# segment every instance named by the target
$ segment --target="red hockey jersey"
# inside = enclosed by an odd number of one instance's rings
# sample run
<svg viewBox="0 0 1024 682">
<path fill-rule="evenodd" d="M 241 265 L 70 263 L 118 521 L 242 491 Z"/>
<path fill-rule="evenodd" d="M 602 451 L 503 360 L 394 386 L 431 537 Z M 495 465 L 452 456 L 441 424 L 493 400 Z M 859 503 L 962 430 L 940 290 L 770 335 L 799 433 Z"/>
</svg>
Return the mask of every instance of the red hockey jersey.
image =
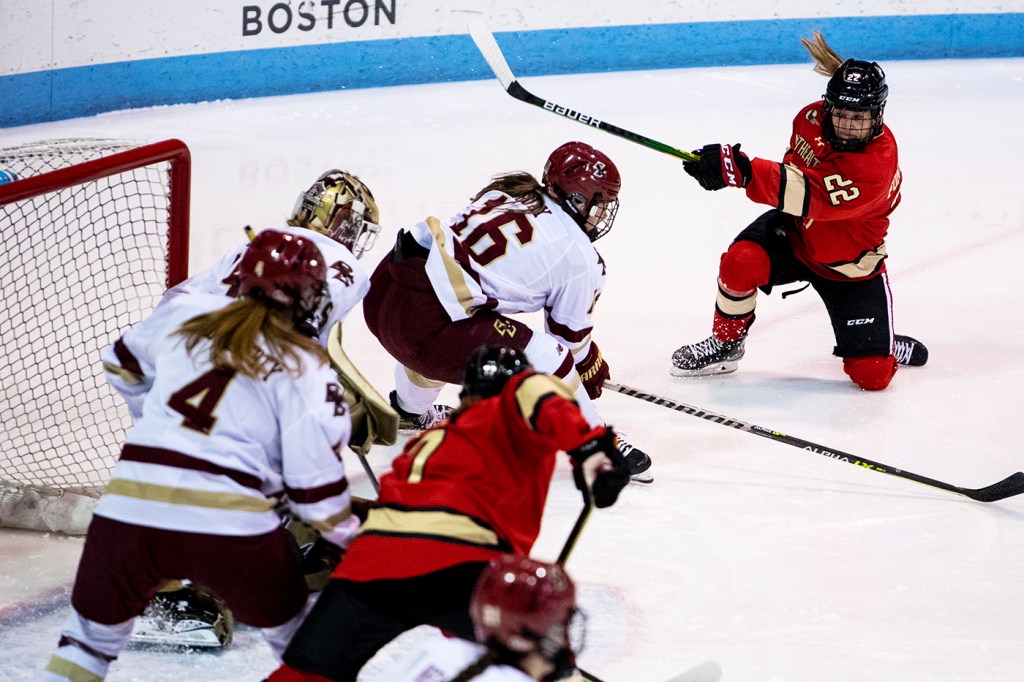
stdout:
<svg viewBox="0 0 1024 682">
<path fill-rule="evenodd" d="M 571 450 L 604 431 L 604 426 L 591 430 L 567 388 L 555 377 L 526 371 L 511 378 L 498 396 L 480 400 L 441 425 L 417 435 L 394 461 L 392 471 L 381 477 L 377 508 L 371 510 L 356 540 L 351 544 L 333 576 L 358 581 L 413 577 L 468 561 L 487 561 L 505 552 L 528 555 L 538 535 L 558 450 Z"/>
<path fill-rule="evenodd" d="M 901 173 L 898 164 L 897 145 L 890 130 L 884 125 L 881 133 L 859 151 L 843 152 L 834 150 L 823 135 L 821 124 L 823 102 L 818 101 L 803 108 L 794 120 L 790 145 L 782 163 L 758 158 L 752 159 L 752 177 L 746 189 L 748 197 L 756 202 L 769 205 L 798 218 L 789 235 L 795 255 L 815 273 L 832 280 L 861 279 L 872 277 L 883 271 L 886 254 L 885 239 L 889 224 L 889 216 L 900 202 Z"/>
</svg>

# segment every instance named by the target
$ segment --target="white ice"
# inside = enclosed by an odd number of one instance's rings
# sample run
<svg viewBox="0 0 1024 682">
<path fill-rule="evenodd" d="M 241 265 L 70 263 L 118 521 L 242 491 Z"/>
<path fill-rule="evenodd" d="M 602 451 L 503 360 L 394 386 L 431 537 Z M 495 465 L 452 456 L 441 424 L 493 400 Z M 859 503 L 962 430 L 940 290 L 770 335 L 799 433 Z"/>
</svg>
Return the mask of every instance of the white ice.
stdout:
<svg viewBox="0 0 1024 682">
<path fill-rule="evenodd" d="M 706 194 L 667 156 L 510 99 L 493 80 L 155 108 L 2 131 L 3 146 L 44 138 L 92 136 L 185 140 L 193 153 L 192 269 L 202 268 L 242 237 L 242 225 L 280 225 L 299 191 L 327 167 L 342 167 L 363 176 L 378 197 L 386 232 L 364 260 L 370 268 L 389 250 L 396 230 L 430 215 L 452 213 L 496 172 L 523 169 L 539 174 L 548 152 L 563 141 L 582 138 L 609 153 L 625 178 L 614 231 L 597 244 L 608 266 L 609 284 L 596 312 L 596 335 L 617 382 L 962 487 L 981 488 L 1024 468 L 1019 439 L 1024 392 L 1024 319 L 1017 304 L 1019 255 L 1024 252 L 1024 81 L 1024 59 L 886 63 L 891 93 L 886 117 L 899 142 L 905 183 L 888 242 L 897 331 L 923 339 L 932 354 L 927 367 L 901 370 L 884 393 L 861 392 L 842 373 L 824 308 L 811 290 L 787 299 L 764 297 L 738 374 L 708 379 L 676 379 L 667 374 L 672 350 L 709 334 L 718 257 L 736 233 L 763 210 L 732 189 Z M 660 682 L 707 661 L 718 661 L 725 681 L 762 682 L 964 681 L 1015 682 L 1024 678 L 1024 496 L 987 505 L 617 394 L 607 394 L 598 402 L 603 415 L 654 458 L 654 485 L 629 487 L 614 508 L 594 513 L 569 563 L 590 616 L 589 641 L 580 665 L 607 682 Z M 786 145 L 792 116 L 825 88 L 808 64 L 531 78 L 523 82 L 535 93 L 673 146 L 689 150 L 710 142 L 740 142 L 750 154 L 778 160 Z M 65 616 L 81 540 L 8 531 L 0 534 L 0 647 L 4 679 L 31 680 L 46 662 Z M 259 680 L 275 666 L 257 631 L 240 627 L 234 646 L 221 653 L 127 650 L 114 665 L 109 680 Z M 553 560 L 581 505 L 564 462 L 557 471 L 536 556 Z M 357 310 L 346 330 L 347 350 L 381 389 L 390 389 L 392 362 L 365 329 Z M 373 494 L 355 459 L 348 463 L 357 494 Z M 385 471 L 394 448 L 370 454 L 377 473 Z"/>
</svg>

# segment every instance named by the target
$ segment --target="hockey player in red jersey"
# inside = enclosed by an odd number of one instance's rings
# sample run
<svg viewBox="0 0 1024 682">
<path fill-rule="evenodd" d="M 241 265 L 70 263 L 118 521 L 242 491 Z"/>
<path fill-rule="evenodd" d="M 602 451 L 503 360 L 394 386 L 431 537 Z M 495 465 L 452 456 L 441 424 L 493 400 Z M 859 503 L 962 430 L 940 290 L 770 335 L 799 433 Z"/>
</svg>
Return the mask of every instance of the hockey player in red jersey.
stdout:
<svg viewBox="0 0 1024 682">
<path fill-rule="evenodd" d="M 131 635 L 133 622 L 161 586 L 169 579 L 190 579 L 219 595 L 240 621 L 261 628 L 274 653 L 279 656 L 307 609 L 308 592 L 293 538 L 282 527 L 276 508 L 285 495 L 290 508 L 322 533 L 325 541 L 344 548 L 358 532 L 340 452 L 351 435 L 351 420 L 342 390 L 316 338 L 327 293 L 327 266 L 313 242 L 285 233 L 265 230 L 248 246 L 237 267 L 232 297 L 206 293 L 182 294 L 157 307 L 153 314 L 127 331 L 103 356 L 108 370 L 145 393 L 140 415 L 126 437 L 119 460 L 97 506 L 88 532 L 71 597 L 73 609 L 42 678 L 48 680 L 102 680 Z"/>
<path fill-rule="evenodd" d="M 707 340 L 680 347 L 673 355 L 671 373 L 677 377 L 729 373 L 737 368 L 754 315 L 757 290 L 770 293 L 773 286 L 806 280 L 822 298 L 831 320 L 836 341 L 835 354 L 843 359 L 844 371 L 861 389 L 878 390 L 886 388 L 900 365 L 921 366 L 927 361 L 927 348 L 914 338 L 893 334 L 891 296 L 885 264 L 889 216 L 900 203 L 901 176 L 896 141 L 883 120 L 888 91 L 883 70 L 877 63 L 839 58 L 816 32 L 814 42 L 802 40 L 816 61 L 816 71 L 830 77 L 823 100 L 805 106 L 795 117 L 789 147 L 782 162 L 747 157 L 738 145 L 710 144 L 695 152 L 700 159 L 683 167 L 706 191 L 732 187 L 744 189 L 751 200 L 774 207 L 741 232 L 721 258 L 712 334 Z"/>
<path fill-rule="evenodd" d="M 609 507 L 629 480 L 628 467 L 615 445 L 612 428 L 590 426 L 564 384 L 553 376 L 534 372 L 522 353 L 512 348 L 484 347 L 473 354 L 466 368 L 460 406 L 451 418 L 413 438 L 394 461 L 392 471 L 381 477 L 379 497 L 327 587 L 286 651 L 283 666 L 270 677 L 270 682 L 301 680 L 355 681 L 360 668 L 387 642 L 419 624 L 431 624 L 470 641 L 474 634 L 469 608 L 473 587 L 489 561 L 505 553 L 528 555 L 538 535 L 558 451 L 567 451 L 574 464 L 578 486 L 590 485 L 596 507 Z"/>
</svg>

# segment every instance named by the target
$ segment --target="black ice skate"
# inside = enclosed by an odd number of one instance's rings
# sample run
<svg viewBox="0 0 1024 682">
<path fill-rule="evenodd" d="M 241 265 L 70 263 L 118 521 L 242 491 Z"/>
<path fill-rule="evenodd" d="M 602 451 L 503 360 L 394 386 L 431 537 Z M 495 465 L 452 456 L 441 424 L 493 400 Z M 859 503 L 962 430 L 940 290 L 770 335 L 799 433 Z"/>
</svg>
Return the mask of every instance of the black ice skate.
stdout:
<svg viewBox="0 0 1024 682">
<path fill-rule="evenodd" d="M 622 438 L 621 434 L 615 433 L 616 445 L 625 458 L 629 471 L 631 481 L 639 483 L 649 483 L 653 482 L 653 477 L 649 471 L 652 465 L 652 461 L 648 455 L 642 451 L 638 449 Z"/>
<path fill-rule="evenodd" d="M 713 335 L 706 340 L 690 345 L 684 345 L 673 353 L 671 375 L 680 377 L 725 374 L 733 372 L 738 368 L 738 362 L 744 355 L 745 337 L 733 342 L 722 342 Z"/>
<path fill-rule="evenodd" d="M 908 336 L 896 334 L 894 337 L 894 354 L 898 364 L 900 365 L 916 367 L 925 365 L 928 359 L 928 350 L 920 341 Z"/>
<path fill-rule="evenodd" d="M 412 430 L 417 431 L 428 429 L 449 417 L 453 411 L 452 407 L 440 404 L 436 404 L 429 407 L 426 413 L 419 415 L 407 411 L 398 406 L 397 391 L 391 391 L 389 397 L 391 407 L 399 414 L 399 429 L 408 431 Z"/>
</svg>

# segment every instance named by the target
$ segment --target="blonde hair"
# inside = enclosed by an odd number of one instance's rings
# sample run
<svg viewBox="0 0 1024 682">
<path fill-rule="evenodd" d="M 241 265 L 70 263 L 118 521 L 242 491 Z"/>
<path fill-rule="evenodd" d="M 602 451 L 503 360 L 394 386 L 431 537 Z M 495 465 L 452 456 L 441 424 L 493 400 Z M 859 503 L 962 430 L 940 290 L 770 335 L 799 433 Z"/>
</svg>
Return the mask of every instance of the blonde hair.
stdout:
<svg viewBox="0 0 1024 682">
<path fill-rule="evenodd" d="M 533 175 L 520 171 L 494 176 L 489 184 L 478 192 L 471 200 L 475 202 L 488 192 L 494 190 L 499 191 L 513 198 L 526 206 L 530 214 L 537 215 L 543 212 L 545 208 L 544 198 L 545 193 L 543 187 Z"/>
<path fill-rule="evenodd" d="M 814 72 L 830 78 L 844 61 L 826 42 L 820 31 L 813 31 L 813 41 L 803 37 L 800 42 L 807 50 L 815 62 Z"/>
<path fill-rule="evenodd" d="M 324 365 L 327 355 L 318 343 L 297 330 L 290 310 L 269 306 L 266 302 L 248 296 L 237 299 L 223 308 L 195 317 L 182 324 L 175 334 L 184 337 L 187 351 L 191 354 L 202 340 L 210 341 L 210 361 L 217 369 L 233 369 L 244 376 L 255 379 L 261 378 L 277 366 L 292 375 L 298 375 L 302 369 L 301 349 L 310 353 Z"/>
</svg>

